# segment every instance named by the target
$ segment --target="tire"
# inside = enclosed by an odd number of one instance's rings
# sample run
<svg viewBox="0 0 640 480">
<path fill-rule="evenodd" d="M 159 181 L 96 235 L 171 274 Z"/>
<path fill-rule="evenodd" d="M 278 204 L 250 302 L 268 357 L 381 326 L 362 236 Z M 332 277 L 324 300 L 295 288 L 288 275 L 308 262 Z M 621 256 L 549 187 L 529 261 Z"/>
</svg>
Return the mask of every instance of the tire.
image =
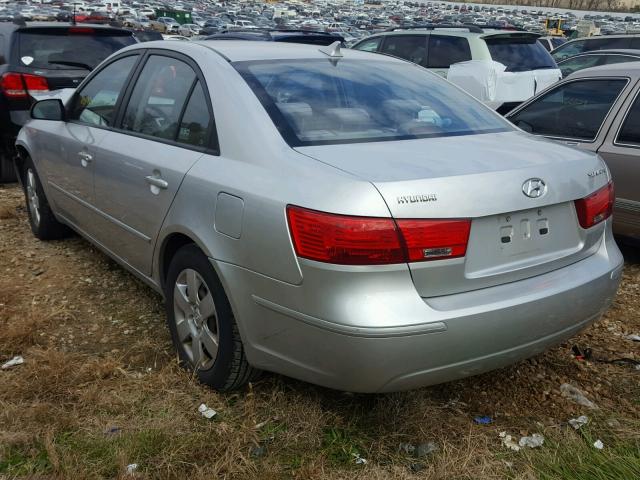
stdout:
<svg viewBox="0 0 640 480">
<path fill-rule="evenodd" d="M 0 183 L 7 183 L 16 182 L 17 180 L 13 163 L 8 153 L 0 151 Z"/>
<path fill-rule="evenodd" d="M 67 237 L 71 234 L 71 230 L 65 225 L 59 222 L 54 216 L 44 192 L 42 185 L 31 158 L 27 157 L 24 162 L 22 173 L 23 186 L 29 221 L 33 233 L 39 240 L 53 240 Z"/>
<path fill-rule="evenodd" d="M 183 247 L 175 254 L 170 265 L 165 286 L 165 303 L 168 326 L 182 366 L 194 372 L 200 381 L 218 391 L 227 391 L 241 388 L 258 376 L 259 370 L 252 367 L 247 362 L 242 341 L 227 297 L 216 273 L 208 259 L 196 245 L 191 244 Z"/>
</svg>

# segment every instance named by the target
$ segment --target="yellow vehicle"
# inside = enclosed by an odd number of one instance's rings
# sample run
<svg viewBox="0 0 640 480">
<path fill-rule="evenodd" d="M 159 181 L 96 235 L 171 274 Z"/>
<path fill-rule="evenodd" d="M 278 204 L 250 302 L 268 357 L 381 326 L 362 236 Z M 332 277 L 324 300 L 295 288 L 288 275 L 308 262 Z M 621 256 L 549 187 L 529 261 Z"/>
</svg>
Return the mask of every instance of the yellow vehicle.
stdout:
<svg viewBox="0 0 640 480">
<path fill-rule="evenodd" d="M 545 28 L 547 32 L 547 35 L 554 36 L 564 36 L 564 31 L 563 33 L 562 26 L 563 20 L 559 18 L 545 18 Z"/>
</svg>

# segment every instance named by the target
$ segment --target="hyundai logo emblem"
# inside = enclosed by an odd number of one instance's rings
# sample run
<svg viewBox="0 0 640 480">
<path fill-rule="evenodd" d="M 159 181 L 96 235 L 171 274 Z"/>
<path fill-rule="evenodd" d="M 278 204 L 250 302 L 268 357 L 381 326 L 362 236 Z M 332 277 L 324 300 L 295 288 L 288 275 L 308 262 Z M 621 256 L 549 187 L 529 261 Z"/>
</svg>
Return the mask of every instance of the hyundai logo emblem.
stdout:
<svg viewBox="0 0 640 480">
<path fill-rule="evenodd" d="M 527 180 L 523 183 L 522 190 L 525 195 L 531 198 L 539 198 L 543 196 L 547 192 L 547 188 L 546 184 L 543 179 L 537 178 L 532 178 Z"/>
</svg>

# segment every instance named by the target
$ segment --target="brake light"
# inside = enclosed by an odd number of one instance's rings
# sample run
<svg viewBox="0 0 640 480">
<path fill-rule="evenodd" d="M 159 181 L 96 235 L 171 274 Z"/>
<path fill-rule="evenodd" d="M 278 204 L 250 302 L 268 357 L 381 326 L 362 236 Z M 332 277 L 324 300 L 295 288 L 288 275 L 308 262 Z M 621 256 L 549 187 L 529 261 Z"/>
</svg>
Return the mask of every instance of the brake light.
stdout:
<svg viewBox="0 0 640 480">
<path fill-rule="evenodd" d="M 14 73 L 11 72 L 3 74 L 0 78 L 0 91 L 2 91 L 7 98 L 27 98 L 28 92 L 37 91 L 41 92 L 49 90 L 46 78 L 37 75 Z"/>
<path fill-rule="evenodd" d="M 296 254 L 300 257 L 327 263 L 350 265 L 380 265 L 413 262 L 460 257 L 465 256 L 470 229 L 471 220 L 394 220 L 390 218 L 347 216 L 321 212 L 288 205 L 287 214 L 289 225 Z"/>
<path fill-rule="evenodd" d="M 615 201 L 615 194 L 613 182 L 609 182 L 608 184 L 587 197 L 574 201 L 579 222 L 582 228 L 587 229 L 607 219 L 612 213 Z"/>
</svg>

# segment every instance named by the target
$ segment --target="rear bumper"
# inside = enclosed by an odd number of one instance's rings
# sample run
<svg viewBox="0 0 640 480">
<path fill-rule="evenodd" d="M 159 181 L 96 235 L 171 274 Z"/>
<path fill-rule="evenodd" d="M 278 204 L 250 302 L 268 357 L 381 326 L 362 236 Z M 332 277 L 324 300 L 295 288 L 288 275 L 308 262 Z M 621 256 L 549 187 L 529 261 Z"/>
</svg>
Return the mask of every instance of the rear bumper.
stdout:
<svg viewBox="0 0 640 480">
<path fill-rule="evenodd" d="M 558 270 L 517 282 L 454 295 L 425 299 L 419 298 L 407 272 L 385 273 L 383 281 L 361 272 L 362 284 L 354 283 L 353 276 L 343 285 L 340 272 L 333 272 L 330 283 L 327 278 L 317 281 L 311 268 L 304 269 L 304 285 L 296 286 L 276 281 L 232 265 L 213 261 L 228 291 L 242 333 L 249 360 L 254 366 L 336 389 L 361 392 L 383 392 L 403 390 L 444 382 L 498 368 L 537 354 L 573 335 L 597 319 L 613 300 L 620 279 L 623 260 L 607 225 L 606 239 L 595 254 L 584 260 Z"/>
</svg>

